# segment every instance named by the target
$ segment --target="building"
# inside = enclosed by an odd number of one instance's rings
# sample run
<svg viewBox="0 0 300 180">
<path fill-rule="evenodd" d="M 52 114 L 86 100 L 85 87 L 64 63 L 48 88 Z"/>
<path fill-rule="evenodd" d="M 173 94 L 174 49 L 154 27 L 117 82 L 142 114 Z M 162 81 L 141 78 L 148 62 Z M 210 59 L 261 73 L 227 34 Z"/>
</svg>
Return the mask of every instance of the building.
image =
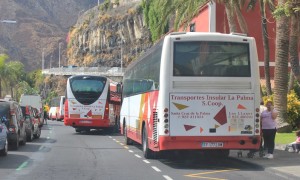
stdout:
<svg viewBox="0 0 300 180">
<path fill-rule="evenodd" d="M 203 32 L 211 32 L 230 33 L 226 14 L 224 5 L 210 1 L 209 1 L 199 9 L 199 14 L 194 17 L 191 21 L 186 29 L 181 28 L 180 31 L 185 31 L 190 32 L 188 31 Z M 260 77 L 264 80 L 264 55 L 262 35 L 262 30 L 260 10 L 259 4 L 257 3 L 253 10 L 247 11 L 246 7 L 242 8 L 242 13 L 244 17 L 247 24 L 248 30 L 248 36 L 255 37 L 257 46 L 259 62 L 260 70 Z M 270 52 L 270 70 L 271 80 L 274 76 L 275 58 L 275 45 L 276 29 L 276 25 L 275 21 L 269 11 L 267 11 L 267 26 L 269 42 Z M 238 32 L 242 32 L 239 30 L 238 28 Z"/>
</svg>

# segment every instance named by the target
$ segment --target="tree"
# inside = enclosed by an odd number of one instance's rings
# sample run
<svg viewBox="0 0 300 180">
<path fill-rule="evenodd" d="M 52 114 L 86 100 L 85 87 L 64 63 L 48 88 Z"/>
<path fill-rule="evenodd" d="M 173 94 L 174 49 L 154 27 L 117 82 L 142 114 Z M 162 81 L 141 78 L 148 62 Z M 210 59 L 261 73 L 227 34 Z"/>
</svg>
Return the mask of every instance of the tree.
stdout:
<svg viewBox="0 0 300 180">
<path fill-rule="evenodd" d="M 291 1 L 290 0 L 290 4 L 287 6 L 289 7 L 288 11 L 291 18 L 291 25 L 290 38 L 289 55 L 289 59 L 291 64 L 291 68 L 294 75 L 298 83 L 300 83 L 300 71 L 299 62 L 298 51 L 298 47 L 300 28 L 300 22 L 299 24 L 300 18 L 300 2 L 298 2 L 295 0 Z"/>
<path fill-rule="evenodd" d="M 3 80 L 6 75 L 5 74 L 5 62 L 7 58 L 8 60 L 8 56 L 4 54 L 0 54 L 0 97 L 2 97 L 2 88 Z"/>
<path fill-rule="evenodd" d="M 267 23 L 266 14 L 266 3 L 273 6 L 273 2 L 272 1 L 268 1 L 268 2 L 264 0 L 264 1 L 261 0 L 260 3 L 261 24 L 262 28 L 262 35 L 264 51 L 264 72 L 266 84 L 266 91 L 268 96 L 270 96 L 272 93 L 270 75 L 270 64 L 269 66 L 270 58 L 269 42 L 268 37 Z M 271 9 L 273 9 L 272 7 Z"/>
<path fill-rule="evenodd" d="M 152 41 L 156 41 L 158 39 L 169 30 L 169 22 L 174 16 L 174 21 L 172 21 L 171 24 L 174 22 L 174 29 L 177 30 L 182 26 L 187 27 L 190 21 L 199 11 L 200 6 L 207 2 L 207 0 L 166 0 L 162 1 L 158 0 L 143 0 L 142 6 L 143 6 L 144 19 L 151 32 L 152 37 Z"/>
<path fill-rule="evenodd" d="M 12 62 L 8 62 L 5 66 L 6 78 L 5 78 L 10 89 L 11 95 L 13 98 L 14 96 L 13 88 L 21 81 L 25 74 L 24 70 L 24 66 L 21 62 L 17 61 L 10 61 Z"/>
<path fill-rule="evenodd" d="M 287 118 L 287 98 L 288 76 L 288 60 L 289 38 L 289 18 L 284 14 L 283 14 L 278 17 L 277 16 L 276 27 L 276 43 L 275 64 L 276 64 L 275 69 L 275 76 L 274 81 L 275 85 L 274 90 L 274 96 L 275 106 L 279 113 L 278 115 L 277 122 L 279 127 L 283 127 L 285 123 L 284 123 Z M 278 7 L 283 6 L 286 2 L 286 0 L 278 0 Z"/>
</svg>

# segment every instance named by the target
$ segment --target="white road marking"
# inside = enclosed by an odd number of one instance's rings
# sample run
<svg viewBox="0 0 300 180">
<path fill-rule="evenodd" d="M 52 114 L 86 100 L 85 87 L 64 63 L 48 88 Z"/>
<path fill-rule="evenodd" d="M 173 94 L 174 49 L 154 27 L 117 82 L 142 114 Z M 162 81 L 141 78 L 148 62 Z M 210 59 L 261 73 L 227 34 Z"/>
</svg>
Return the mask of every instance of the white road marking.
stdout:
<svg viewBox="0 0 300 180">
<path fill-rule="evenodd" d="M 127 150 L 131 153 L 133 153 L 133 151 L 131 150 Z"/>
<path fill-rule="evenodd" d="M 109 138 L 112 138 L 110 135 Z"/>
<path fill-rule="evenodd" d="M 136 154 L 135 155 L 136 157 L 140 158 L 142 157 Z"/>
<path fill-rule="evenodd" d="M 121 142 L 120 145 L 124 146 L 123 142 L 122 144 Z"/>
<path fill-rule="evenodd" d="M 147 160 L 142 160 L 146 163 L 148 164 L 151 163 Z"/>
<path fill-rule="evenodd" d="M 116 141 L 116 139 L 112 139 L 115 141 Z"/>
<path fill-rule="evenodd" d="M 163 177 L 167 180 L 174 180 L 172 178 L 166 175 L 163 175 Z"/>
<path fill-rule="evenodd" d="M 155 171 L 160 172 L 161 172 L 161 170 L 154 166 L 151 166 Z"/>
</svg>

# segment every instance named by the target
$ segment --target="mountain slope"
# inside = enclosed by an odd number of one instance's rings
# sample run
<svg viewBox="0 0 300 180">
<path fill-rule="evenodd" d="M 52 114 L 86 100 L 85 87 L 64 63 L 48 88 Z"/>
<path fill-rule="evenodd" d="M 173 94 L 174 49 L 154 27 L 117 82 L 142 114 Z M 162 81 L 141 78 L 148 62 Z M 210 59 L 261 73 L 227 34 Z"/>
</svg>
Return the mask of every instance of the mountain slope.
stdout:
<svg viewBox="0 0 300 180">
<path fill-rule="evenodd" d="M 62 49 L 66 49 L 65 39 L 70 26 L 76 23 L 78 18 L 84 11 L 97 5 L 98 1 L 96 0 L 45 0 L 41 1 L 31 0 L 0 0 L 0 20 L 14 20 L 18 22 L 15 24 L 0 23 L 0 53 L 5 53 L 9 55 L 12 60 L 20 60 L 25 66 L 26 70 L 34 70 L 42 67 L 42 54 L 43 48 L 45 53 L 45 67 L 49 68 L 51 63 L 52 67 L 58 67 L 58 47 L 59 42 L 62 42 Z M 63 53 L 61 65 L 65 62 L 65 53 Z"/>
</svg>

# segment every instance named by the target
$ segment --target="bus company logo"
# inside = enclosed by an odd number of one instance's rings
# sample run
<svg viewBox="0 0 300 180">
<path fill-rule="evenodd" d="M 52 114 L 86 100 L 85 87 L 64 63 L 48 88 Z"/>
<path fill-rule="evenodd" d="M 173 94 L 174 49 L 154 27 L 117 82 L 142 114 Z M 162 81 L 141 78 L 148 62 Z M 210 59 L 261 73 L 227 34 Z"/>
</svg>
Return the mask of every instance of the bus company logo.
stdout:
<svg viewBox="0 0 300 180">
<path fill-rule="evenodd" d="M 246 107 L 240 104 L 238 104 L 237 109 L 245 109 L 243 110 L 248 109 Z"/>
<path fill-rule="evenodd" d="M 179 110 L 182 110 L 187 108 L 190 106 L 182 105 L 184 104 L 174 103 L 173 101 L 174 106 Z"/>
</svg>

